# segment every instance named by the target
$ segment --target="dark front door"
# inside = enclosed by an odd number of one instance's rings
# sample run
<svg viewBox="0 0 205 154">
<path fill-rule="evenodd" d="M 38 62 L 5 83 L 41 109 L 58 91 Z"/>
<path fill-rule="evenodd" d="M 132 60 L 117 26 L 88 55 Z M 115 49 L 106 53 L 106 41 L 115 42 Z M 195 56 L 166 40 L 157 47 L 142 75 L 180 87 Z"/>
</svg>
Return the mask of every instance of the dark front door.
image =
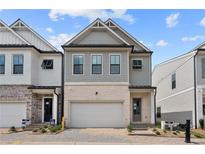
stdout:
<svg viewBox="0 0 205 154">
<path fill-rule="evenodd" d="M 49 122 L 50 120 L 51 118 L 52 120 L 52 98 L 44 98 L 44 122 Z"/>
<path fill-rule="evenodd" d="M 133 114 L 133 122 L 136 122 L 141 121 L 141 98 L 134 98 L 133 101 L 133 108 L 132 106 Z"/>
</svg>

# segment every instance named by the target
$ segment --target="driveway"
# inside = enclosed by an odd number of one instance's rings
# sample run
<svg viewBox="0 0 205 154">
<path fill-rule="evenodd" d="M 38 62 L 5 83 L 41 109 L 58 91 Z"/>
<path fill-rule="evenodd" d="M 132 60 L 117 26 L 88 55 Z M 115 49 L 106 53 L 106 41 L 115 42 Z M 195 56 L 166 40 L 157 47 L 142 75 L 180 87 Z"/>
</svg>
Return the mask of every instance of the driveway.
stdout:
<svg viewBox="0 0 205 154">
<path fill-rule="evenodd" d="M 177 145 L 182 144 L 187 144 L 185 143 L 184 142 L 184 138 L 171 138 L 154 136 L 152 132 L 150 131 L 137 131 L 137 135 L 133 136 L 131 135 L 127 135 L 127 133 L 126 129 L 94 129 L 88 128 L 90 129 L 68 129 L 58 134 L 54 135 L 42 134 L 44 135 L 35 135 L 31 133 L 33 132 L 28 131 L 16 133 L 8 134 L 0 134 L 0 144 L 147 144 L 163 144 L 168 145 L 173 144 Z M 205 140 L 203 139 L 192 139 L 192 143 L 190 144 L 205 144 Z"/>
</svg>

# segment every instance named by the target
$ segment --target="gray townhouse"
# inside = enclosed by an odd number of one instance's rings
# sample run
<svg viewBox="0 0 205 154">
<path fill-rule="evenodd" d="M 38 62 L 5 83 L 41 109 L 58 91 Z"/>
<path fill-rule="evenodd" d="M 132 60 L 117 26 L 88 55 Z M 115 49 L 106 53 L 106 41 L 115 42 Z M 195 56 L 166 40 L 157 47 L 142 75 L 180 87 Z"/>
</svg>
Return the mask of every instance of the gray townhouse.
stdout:
<svg viewBox="0 0 205 154">
<path fill-rule="evenodd" d="M 205 119 L 205 42 L 202 43 L 189 52 L 164 62 L 155 66 L 152 77 L 153 81 L 153 85 L 157 87 L 156 103 L 157 107 L 157 120 L 173 121 L 181 123 L 185 123 L 187 119 L 190 119 L 192 123 L 192 126 L 196 128 L 199 127 L 199 119 Z"/>
<path fill-rule="evenodd" d="M 104 22 L 99 19 L 97 19 L 61 47 L 64 49 L 64 61 L 65 65 L 64 72 L 64 115 L 66 127 L 80 128 L 85 127 L 126 127 L 130 123 L 136 126 L 145 125 L 151 125 L 155 124 L 155 98 L 155 87 L 152 87 L 152 79 L 151 72 L 152 68 L 151 61 L 152 51 L 143 45 L 116 23 L 110 19 Z"/>
<path fill-rule="evenodd" d="M 51 118 L 58 122 L 59 122 L 61 110 L 62 95 L 61 91 L 63 83 L 62 78 L 62 65 L 63 55 L 53 46 L 20 19 L 19 19 L 9 26 L 7 24 L 0 20 L 0 127 L 9 127 L 13 126 L 17 127 L 21 127 L 22 123 L 22 119 L 26 119 L 32 124 L 49 122 Z"/>
</svg>

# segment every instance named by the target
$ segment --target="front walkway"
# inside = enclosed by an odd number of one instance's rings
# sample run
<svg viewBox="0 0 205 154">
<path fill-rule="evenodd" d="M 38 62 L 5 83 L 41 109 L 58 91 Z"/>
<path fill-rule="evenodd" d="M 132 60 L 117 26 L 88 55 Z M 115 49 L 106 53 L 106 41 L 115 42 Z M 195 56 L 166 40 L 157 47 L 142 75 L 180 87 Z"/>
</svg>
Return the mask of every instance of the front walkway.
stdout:
<svg viewBox="0 0 205 154">
<path fill-rule="evenodd" d="M 162 144 L 166 145 L 175 144 L 175 145 L 184 144 L 184 138 L 171 138 L 154 136 L 153 137 L 152 132 L 143 131 L 139 131 L 139 135 L 135 136 L 133 136 L 127 135 L 127 133 L 126 129 L 68 129 L 63 132 L 56 135 L 32 135 L 30 131 L 21 132 L 17 133 L 9 134 L 0 134 L 0 144 L 147 144 Z M 192 139 L 192 143 L 190 144 L 205 144 L 205 139 Z"/>
</svg>

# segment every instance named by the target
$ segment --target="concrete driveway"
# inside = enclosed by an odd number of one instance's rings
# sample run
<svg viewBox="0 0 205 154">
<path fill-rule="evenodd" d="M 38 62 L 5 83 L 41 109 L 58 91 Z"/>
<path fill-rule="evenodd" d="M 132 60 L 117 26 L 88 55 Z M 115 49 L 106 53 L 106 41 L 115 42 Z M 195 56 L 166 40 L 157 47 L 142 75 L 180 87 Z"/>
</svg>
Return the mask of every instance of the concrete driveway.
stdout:
<svg viewBox="0 0 205 154">
<path fill-rule="evenodd" d="M 127 135 L 127 133 L 126 129 L 94 129 L 88 128 L 90 129 L 69 129 L 62 132 L 58 134 L 54 135 L 42 134 L 44 135 L 35 135 L 31 133 L 33 132 L 28 131 L 16 133 L 8 134 L 0 134 L 0 144 L 147 144 L 145 145 L 154 144 L 162 144 L 166 145 L 175 144 L 175 145 L 184 144 L 184 138 L 171 138 L 154 136 L 152 132 L 150 131 L 137 131 L 137 135 L 133 136 L 131 135 Z M 192 139 L 192 143 L 190 144 L 205 144 L 205 140 L 203 139 Z"/>
</svg>

